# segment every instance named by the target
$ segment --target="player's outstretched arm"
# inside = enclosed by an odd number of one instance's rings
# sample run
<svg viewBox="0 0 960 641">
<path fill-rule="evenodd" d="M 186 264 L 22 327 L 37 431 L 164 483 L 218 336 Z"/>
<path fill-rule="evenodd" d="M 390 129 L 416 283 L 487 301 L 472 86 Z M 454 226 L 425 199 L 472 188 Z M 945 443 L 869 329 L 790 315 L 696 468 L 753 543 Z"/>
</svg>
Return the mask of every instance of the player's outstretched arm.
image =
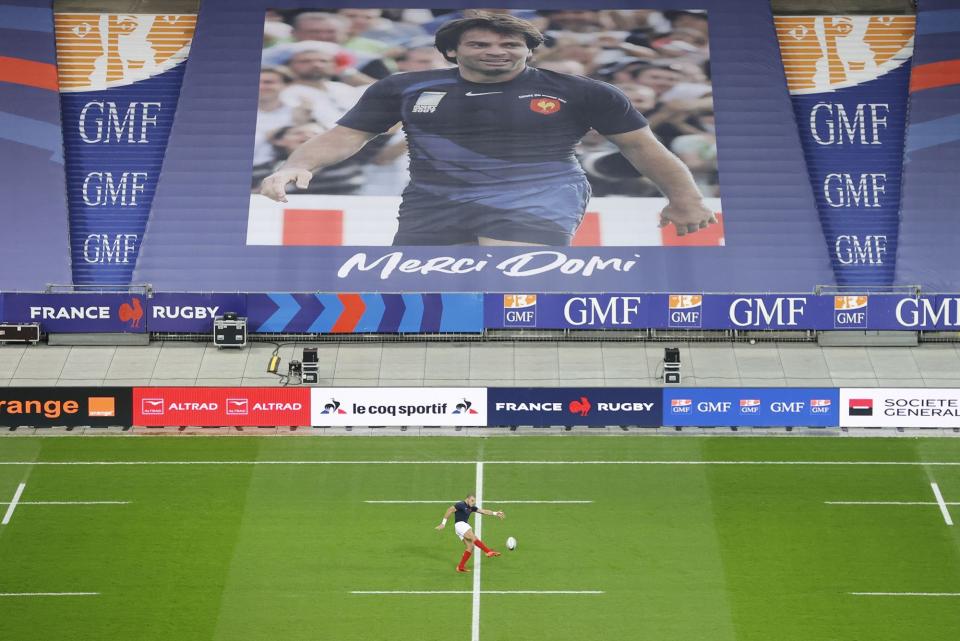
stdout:
<svg viewBox="0 0 960 641">
<path fill-rule="evenodd" d="M 350 158 L 377 134 L 362 131 L 340 126 L 335 127 L 308 140 L 295 150 L 281 168 L 262 181 L 260 193 L 275 201 L 286 202 L 286 186 L 291 182 L 296 182 L 297 187 L 306 188 L 313 176 L 312 172 L 317 169 L 329 166 Z"/>
<path fill-rule="evenodd" d="M 451 505 L 446 511 L 442 519 L 441 524 L 437 525 L 435 529 L 440 530 L 444 529 L 445 526 L 448 519 L 455 510 L 455 507 Z"/>
<path fill-rule="evenodd" d="M 501 519 L 501 520 L 505 518 L 505 513 L 502 511 L 493 511 L 485 509 L 479 509 L 478 512 L 484 515 L 492 516 L 496 516 Z"/>
<path fill-rule="evenodd" d="M 621 152 L 639 172 L 654 182 L 670 201 L 661 214 L 660 226 L 665 226 L 673 222 L 679 236 L 691 233 L 717 222 L 713 211 L 704 204 L 702 196 L 689 170 L 680 159 L 656 139 L 649 126 L 629 132 L 607 136 L 609 140 L 618 146 Z"/>
</svg>

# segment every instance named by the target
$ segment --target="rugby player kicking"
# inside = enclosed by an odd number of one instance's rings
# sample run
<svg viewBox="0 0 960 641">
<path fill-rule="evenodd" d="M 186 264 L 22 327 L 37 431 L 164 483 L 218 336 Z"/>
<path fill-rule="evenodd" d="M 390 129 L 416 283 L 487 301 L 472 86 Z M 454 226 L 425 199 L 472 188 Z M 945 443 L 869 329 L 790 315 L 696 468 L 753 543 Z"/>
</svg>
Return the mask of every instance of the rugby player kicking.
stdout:
<svg viewBox="0 0 960 641">
<path fill-rule="evenodd" d="M 475 545 L 485 552 L 487 557 L 501 556 L 501 553 L 487 547 L 480 539 L 476 537 L 469 522 L 469 518 L 475 511 L 483 515 L 496 516 L 502 520 L 506 516 L 501 510 L 496 512 L 476 507 L 476 496 L 472 493 L 467 495 L 465 499 L 454 504 L 447 509 L 440 524 L 436 526 L 436 530 L 443 530 L 451 514 L 455 514 L 455 524 L 454 528 L 457 535 L 463 542 L 466 548 L 455 571 L 463 573 L 471 571 L 465 567 L 472 554 Z"/>
<path fill-rule="evenodd" d="M 282 167 L 262 181 L 260 194 L 284 203 L 289 182 L 306 189 L 315 170 L 337 164 L 356 154 L 367 142 L 401 122 L 408 139 L 411 181 L 401 196 L 395 245 L 568 246 L 580 225 L 591 195 L 591 187 L 574 153 L 574 146 L 591 128 L 612 141 L 636 170 L 654 182 L 669 201 L 661 214 L 660 225 L 674 224 L 678 235 L 690 234 L 717 221 L 712 210 L 706 206 L 687 166 L 654 137 L 646 120 L 618 88 L 600 81 L 526 66 L 533 50 L 543 42 L 543 36 L 531 23 L 508 15 L 490 14 L 450 21 L 436 32 L 436 47 L 456 68 L 393 74 L 369 86 L 357 104 L 339 120 L 337 126 L 310 139 L 297 148 Z"/>
</svg>

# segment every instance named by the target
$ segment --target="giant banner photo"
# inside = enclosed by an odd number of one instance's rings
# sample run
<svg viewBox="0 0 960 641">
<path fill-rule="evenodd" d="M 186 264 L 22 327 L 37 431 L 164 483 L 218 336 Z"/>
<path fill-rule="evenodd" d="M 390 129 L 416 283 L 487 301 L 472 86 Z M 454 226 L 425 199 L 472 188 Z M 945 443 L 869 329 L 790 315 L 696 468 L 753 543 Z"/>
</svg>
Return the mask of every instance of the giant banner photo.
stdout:
<svg viewBox="0 0 960 641">
<path fill-rule="evenodd" d="M 404 10 L 316 8 L 266 12 L 247 241 L 251 245 L 317 246 L 502 245 L 527 246 L 658 246 L 676 243 L 709 247 L 723 242 L 709 50 L 708 15 L 703 11 L 678 12 L 652 23 L 644 12 L 536 10 Z"/>
<path fill-rule="evenodd" d="M 705 0 L 692 8 L 683 0 L 644 0 L 635 7 L 581 7 L 567 0 L 507 8 L 367 6 L 341 1 L 206 0 L 202 3 L 160 177 L 132 279 L 161 291 L 356 292 L 476 292 L 809 291 L 834 281 L 781 66 L 773 18 L 766 0 Z"/>
</svg>

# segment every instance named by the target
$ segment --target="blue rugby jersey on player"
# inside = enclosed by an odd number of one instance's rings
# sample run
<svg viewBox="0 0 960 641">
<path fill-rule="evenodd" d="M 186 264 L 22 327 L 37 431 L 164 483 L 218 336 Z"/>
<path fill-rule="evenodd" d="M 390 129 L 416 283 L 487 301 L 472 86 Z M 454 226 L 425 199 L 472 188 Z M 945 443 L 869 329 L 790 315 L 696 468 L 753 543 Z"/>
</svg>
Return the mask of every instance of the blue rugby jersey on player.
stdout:
<svg viewBox="0 0 960 641">
<path fill-rule="evenodd" d="M 475 506 L 468 506 L 465 501 L 461 501 L 454 504 L 455 512 L 455 522 L 469 522 L 469 516 L 480 509 Z"/>
<path fill-rule="evenodd" d="M 358 103 L 337 122 L 342 126 L 380 134 L 402 120 L 408 138 L 412 184 L 419 185 L 501 189 L 532 181 L 561 183 L 582 178 L 584 174 L 574 156 L 573 147 L 591 127 L 606 136 L 644 128 L 647 123 L 622 92 L 608 84 L 583 77 L 529 68 L 510 81 L 499 83 L 472 83 L 461 78 L 457 68 L 397 74 L 376 82 L 367 89 Z"/>
</svg>

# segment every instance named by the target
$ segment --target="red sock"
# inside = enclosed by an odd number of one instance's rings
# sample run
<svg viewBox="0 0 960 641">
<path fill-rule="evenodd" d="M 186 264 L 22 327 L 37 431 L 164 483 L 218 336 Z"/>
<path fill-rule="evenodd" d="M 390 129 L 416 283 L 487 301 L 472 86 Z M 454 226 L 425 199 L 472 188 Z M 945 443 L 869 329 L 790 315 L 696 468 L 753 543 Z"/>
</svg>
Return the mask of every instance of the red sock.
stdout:
<svg viewBox="0 0 960 641">
<path fill-rule="evenodd" d="M 473 553 L 467 549 L 463 554 L 462 558 L 458 567 L 461 570 L 465 569 L 465 565 Z"/>
<path fill-rule="evenodd" d="M 485 552 L 490 552 L 491 550 L 479 539 L 474 538 L 474 541 L 475 545 Z"/>
</svg>

